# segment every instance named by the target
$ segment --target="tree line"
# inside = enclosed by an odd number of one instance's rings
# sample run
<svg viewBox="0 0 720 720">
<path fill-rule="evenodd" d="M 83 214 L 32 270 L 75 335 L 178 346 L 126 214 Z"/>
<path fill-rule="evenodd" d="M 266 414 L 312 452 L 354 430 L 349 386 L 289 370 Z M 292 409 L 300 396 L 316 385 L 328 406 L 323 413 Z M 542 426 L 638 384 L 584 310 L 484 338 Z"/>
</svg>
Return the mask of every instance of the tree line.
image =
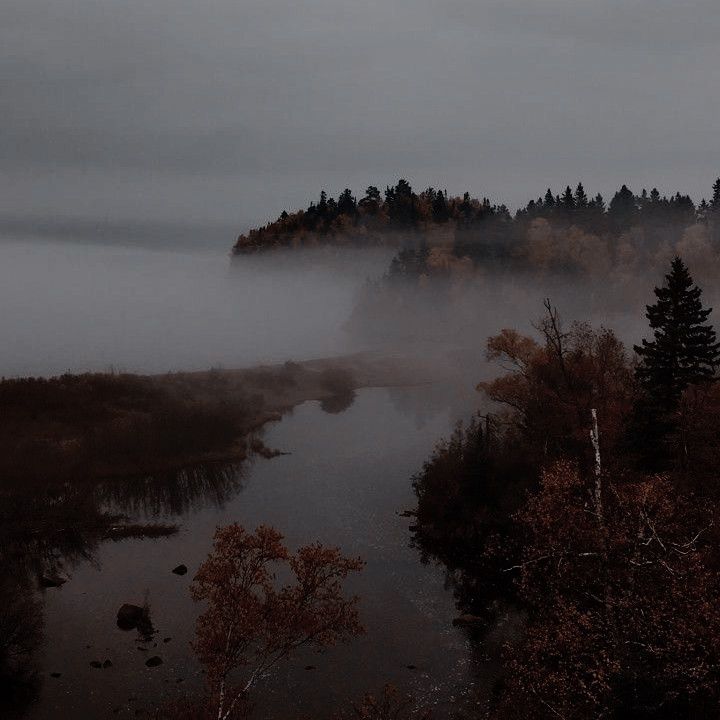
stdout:
<svg viewBox="0 0 720 720">
<path fill-rule="evenodd" d="M 294 212 L 285 211 L 275 220 L 240 236 L 234 247 L 234 253 L 239 254 L 277 247 L 294 247 L 318 244 L 391 244 L 397 242 L 391 235 L 413 233 L 431 229 L 439 230 L 450 223 L 456 235 L 456 254 L 472 253 L 480 238 L 484 247 L 500 244 L 509 245 L 526 231 L 533 221 L 542 219 L 559 228 L 574 226 L 593 233 L 619 235 L 637 226 L 658 230 L 666 228 L 683 228 L 696 223 L 708 224 L 716 241 L 720 239 L 720 177 L 713 185 L 710 200 L 703 199 L 697 206 L 690 196 L 678 192 L 670 196 L 661 195 L 656 188 L 635 193 L 624 184 L 608 201 L 599 194 L 589 197 L 582 183 L 556 194 L 551 188 L 512 214 L 506 205 L 493 203 L 486 197 L 478 199 L 466 192 L 461 196 L 449 196 L 447 191 L 430 187 L 417 193 L 406 179 L 400 179 L 395 186 L 387 186 L 383 193 L 377 186 L 369 186 L 359 199 L 348 187 L 335 199 L 324 192 L 305 209 Z"/>
</svg>

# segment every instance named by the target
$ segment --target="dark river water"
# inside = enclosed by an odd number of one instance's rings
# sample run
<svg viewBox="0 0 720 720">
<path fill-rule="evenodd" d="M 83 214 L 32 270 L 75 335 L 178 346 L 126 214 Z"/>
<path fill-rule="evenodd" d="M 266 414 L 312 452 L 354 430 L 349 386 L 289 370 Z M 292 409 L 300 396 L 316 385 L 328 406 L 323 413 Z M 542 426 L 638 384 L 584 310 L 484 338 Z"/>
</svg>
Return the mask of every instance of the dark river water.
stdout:
<svg viewBox="0 0 720 720">
<path fill-rule="evenodd" d="M 346 554 L 363 556 L 368 566 L 348 587 L 361 596 L 361 611 L 367 634 L 347 645 L 332 648 L 322 654 L 307 654 L 286 663 L 264 681 L 256 695 L 258 709 L 279 717 L 304 713 L 320 717 L 389 682 L 410 690 L 434 705 L 459 702 L 473 681 L 472 652 L 465 632 L 451 625 L 456 614 L 452 593 L 445 589 L 442 568 L 421 564 L 418 552 L 410 546 L 409 520 L 396 514 L 414 505 L 409 481 L 438 437 L 447 433 L 453 419 L 444 411 L 420 418 L 406 409 L 424 388 L 363 390 L 345 412 L 334 415 L 323 412 L 317 402 L 307 402 L 268 431 L 267 444 L 291 453 L 269 460 L 259 459 L 233 476 L 209 482 L 203 493 L 191 483 L 184 498 L 182 488 L 163 493 L 114 501 L 120 509 L 181 524 L 181 532 L 168 538 L 108 542 L 69 569 L 70 580 L 63 587 L 44 590 L 45 644 L 38 657 L 43 678 L 40 696 L 27 716 L 32 718 L 134 716 L 135 711 L 191 690 L 203 681 L 189 645 L 198 611 L 187 591 L 193 574 L 208 552 L 215 526 L 236 521 L 250 528 L 265 522 L 281 530 L 292 547 L 318 540 L 341 547 Z M 122 602 L 140 603 L 147 599 L 157 634 L 152 642 L 143 642 L 136 631 L 118 630 L 114 618 Z M 147 668 L 144 660 L 157 653 L 164 661 L 160 667 Z M 181 578 L 170 571 L 183 562 L 190 572 Z M 113 667 L 94 669 L 90 662 L 110 660 Z M 177 505 L 189 508 L 176 515 Z"/>
</svg>

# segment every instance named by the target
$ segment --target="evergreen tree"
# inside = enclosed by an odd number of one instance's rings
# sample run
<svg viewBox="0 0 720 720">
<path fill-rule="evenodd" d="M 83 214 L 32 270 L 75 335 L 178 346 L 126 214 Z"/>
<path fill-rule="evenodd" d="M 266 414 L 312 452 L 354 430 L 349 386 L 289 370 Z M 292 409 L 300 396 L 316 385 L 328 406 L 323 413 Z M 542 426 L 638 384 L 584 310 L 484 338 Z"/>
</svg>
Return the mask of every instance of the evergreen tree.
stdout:
<svg viewBox="0 0 720 720">
<path fill-rule="evenodd" d="M 585 191 L 582 183 L 579 183 L 576 189 L 574 198 L 575 202 L 575 206 L 580 209 L 583 209 L 587 207 L 589 202 L 588 197 Z"/>
<path fill-rule="evenodd" d="M 473 218 L 474 209 L 472 203 L 470 195 L 468 192 L 464 192 L 463 199 L 459 207 L 460 217 L 461 221 L 465 224 L 469 224 Z"/>
<path fill-rule="evenodd" d="M 699 222 L 706 222 L 708 217 L 709 206 L 706 199 L 704 197 L 698 207 L 698 218 Z"/>
<path fill-rule="evenodd" d="M 365 197 L 360 200 L 359 204 L 367 213 L 374 215 L 378 213 L 382 203 L 382 198 L 380 190 L 375 186 L 369 186 L 366 191 Z"/>
<path fill-rule="evenodd" d="M 569 214 L 574 210 L 575 206 L 575 202 L 572 189 L 568 185 L 563 194 L 561 201 L 563 209 Z"/>
<path fill-rule="evenodd" d="M 713 195 L 711 200 L 710 205 L 713 211 L 720 211 L 720 179 L 719 177 L 713 185 Z"/>
<path fill-rule="evenodd" d="M 671 410 L 676 407 L 682 393 L 689 385 L 714 381 L 716 368 L 720 359 L 720 344 L 716 340 L 716 333 L 712 326 L 706 322 L 711 310 L 702 308 L 701 291 L 694 283 L 688 270 L 680 258 L 675 257 L 664 286 L 655 289 L 656 303 L 647 307 L 647 317 L 654 332 L 654 340 L 643 340 L 641 346 L 634 346 L 641 361 L 635 372 L 642 387 L 664 410 Z"/>
<path fill-rule="evenodd" d="M 337 202 L 337 206 L 339 214 L 343 214 L 348 216 L 353 217 L 357 214 L 357 203 L 350 189 L 346 188 L 339 197 Z"/>
<path fill-rule="evenodd" d="M 317 212 L 320 217 L 324 217 L 327 213 L 328 209 L 327 194 L 325 190 L 321 190 L 320 199 L 317 208 Z"/>
<path fill-rule="evenodd" d="M 635 196 L 627 186 L 623 185 L 619 191 L 614 196 L 610 203 L 608 210 L 608 214 L 611 221 L 615 226 L 616 230 L 621 231 L 631 226 L 637 214 L 637 204 Z"/>
<path fill-rule="evenodd" d="M 445 195 L 442 191 L 438 191 L 435 195 L 432 201 L 432 217 L 434 222 L 439 223 L 444 223 L 448 220 L 450 215 Z"/>
<path fill-rule="evenodd" d="M 711 239 L 716 246 L 720 245 L 720 179 L 719 177 L 713 185 L 713 195 L 710 201 L 708 210 L 706 212 L 706 216 L 710 232 Z"/>
</svg>

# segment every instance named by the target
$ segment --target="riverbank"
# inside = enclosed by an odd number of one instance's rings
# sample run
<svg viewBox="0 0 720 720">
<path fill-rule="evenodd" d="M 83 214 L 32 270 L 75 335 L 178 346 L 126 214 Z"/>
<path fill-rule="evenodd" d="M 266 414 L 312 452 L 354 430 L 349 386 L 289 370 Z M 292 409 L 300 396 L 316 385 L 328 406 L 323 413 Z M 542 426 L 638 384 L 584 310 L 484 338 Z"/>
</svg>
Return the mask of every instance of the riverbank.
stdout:
<svg viewBox="0 0 720 720">
<path fill-rule="evenodd" d="M 243 461 L 250 453 L 271 454 L 260 438 L 262 427 L 305 401 L 317 400 L 327 412 L 339 412 L 350 404 L 358 388 L 416 384 L 427 381 L 430 372 L 409 365 L 399 357 L 369 353 L 239 369 L 213 369 L 209 371 L 155 375 L 101 373 L 50 377 L 0 380 L 0 411 L 4 419 L 0 432 L 0 473 L 6 482 L 46 482 L 153 474 L 202 463 Z"/>
</svg>

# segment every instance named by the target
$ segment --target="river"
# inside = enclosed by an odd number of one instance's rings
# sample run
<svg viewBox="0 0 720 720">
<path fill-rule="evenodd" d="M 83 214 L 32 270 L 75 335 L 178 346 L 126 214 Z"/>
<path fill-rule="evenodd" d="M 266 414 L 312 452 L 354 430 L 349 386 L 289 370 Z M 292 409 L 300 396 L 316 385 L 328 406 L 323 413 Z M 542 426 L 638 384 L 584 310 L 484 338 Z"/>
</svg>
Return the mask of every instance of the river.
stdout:
<svg viewBox="0 0 720 720">
<path fill-rule="evenodd" d="M 421 564 L 417 550 L 410 546 L 409 520 L 397 514 L 414 505 L 409 478 L 421 465 L 434 441 L 450 429 L 451 419 L 446 412 L 422 420 L 404 410 L 403 395 L 422 393 L 420 388 L 361 390 L 352 406 L 340 414 L 327 414 L 314 401 L 302 405 L 267 432 L 266 443 L 291 454 L 253 462 L 215 493 L 212 481 L 206 491 L 187 498 L 188 509 L 180 514 L 150 498 L 146 513 L 141 498 L 112 502 L 138 514 L 181 524 L 181 532 L 168 538 L 108 542 L 69 569 L 70 580 L 64 586 L 45 590 L 45 644 L 38 660 L 44 677 L 39 698 L 29 714 L 30 718 L 134 716 L 135 711 L 191 690 L 203 681 L 190 647 L 197 610 L 187 591 L 194 571 L 209 551 L 215 526 L 236 521 L 252 529 L 263 522 L 282 530 L 291 548 L 317 540 L 341 547 L 346 554 L 363 556 L 368 566 L 348 587 L 360 596 L 365 635 L 347 645 L 332 648 L 321 655 L 307 654 L 284 664 L 262 684 L 256 696 L 258 708 L 277 717 L 300 716 L 322 717 L 388 682 L 411 691 L 432 704 L 457 702 L 472 683 L 472 653 L 466 633 L 451 625 L 455 612 L 452 594 L 446 590 L 441 567 Z M 153 623 L 158 633 L 153 641 L 144 643 L 136 631 L 123 632 L 114 623 L 117 610 L 123 602 L 140 603 L 149 601 Z M 145 660 L 156 653 L 164 660 L 160 667 L 146 668 Z M 170 571 L 183 562 L 190 572 L 181 578 Z M 110 660 L 113 667 L 95 669 L 90 662 Z"/>
<path fill-rule="evenodd" d="M 188 593 L 192 575 L 209 551 L 215 526 L 237 521 L 249 528 L 270 524 L 284 533 L 290 548 L 320 540 L 366 560 L 366 569 L 348 585 L 360 597 L 365 636 L 320 655 L 305 654 L 278 667 L 262 684 L 254 698 L 261 716 L 284 718 L 307 716 L 323 718 L 389 682 L 414 693 L 424 704 L 445 706 L 473 702 L 472 689 L 490 683 L 492 671 L 464 631 L 451 625 L 457 609 L 442 567 L 423 564 L 407 530 L 412 520 L 398 514 L 415 506 L 410 482 L 438 440 L 479 402 L 471 387 L 488 368 L 475 363 L 487 335 L 506 325 L 529 329 L 549 286 L 508 278 L 484 283 L 463 309 L 474 322 L 472 353 L 453 351 L 459 370 L 452 387 L 371 388 L 360 391 L 351 407 L 332 415 L 312 401 L 301 405 L 267 430 L 264 443 L 289 454 L 236 467 L 203 469 L 174 476 L 100 485 L 84 499 L 84 488 L 58 490 L 63 497 L 75 494 L 96 508 L 123 513 L 134 519 L 178 524 L 179 532 L 166 538 L 108 541 L 75 533 L 66 547 L 27 547 L 25 560 L 30 567 L 50 551 L 69 579 L 59 588 L 10 587 L 30 609 L 25 618 L 37 630 L 27 672 L 38 674 L 24 705 L 24 716 L 38 720 L 62 717 L 135 717 L 170 699 L 196 692 L 203 681 L 190 645 L 198 612 Z M 315 252 L 244 259 L 231 267 L 224 249 L 189 250 L 57 241 L 0 240 L 0 376 L 20 376 L 117 369 L 148 372 L 246 366 L 262 362 L 330 356 L 367 349 L 366 342 L 348 332 L 346 324 L 366 279 L 379 276 L 387 266 L 388 251 Z M 567 283 L 553 288 L 580 317 L 608 317 L 604 298 L 587 285 L 576 290 Z M 123 603 L 149 604 L 156 635 L 149 641 L 115 626 L 116 612 Z M 643 317 L 625 312 L 616 316 L 624 338 L 635 338 Z M 170 572 L 180 562 L 190 569 L 183 577 Z M 159 655 L 163 664 L 149 669 L 144 660 Z"/>
</svg>

